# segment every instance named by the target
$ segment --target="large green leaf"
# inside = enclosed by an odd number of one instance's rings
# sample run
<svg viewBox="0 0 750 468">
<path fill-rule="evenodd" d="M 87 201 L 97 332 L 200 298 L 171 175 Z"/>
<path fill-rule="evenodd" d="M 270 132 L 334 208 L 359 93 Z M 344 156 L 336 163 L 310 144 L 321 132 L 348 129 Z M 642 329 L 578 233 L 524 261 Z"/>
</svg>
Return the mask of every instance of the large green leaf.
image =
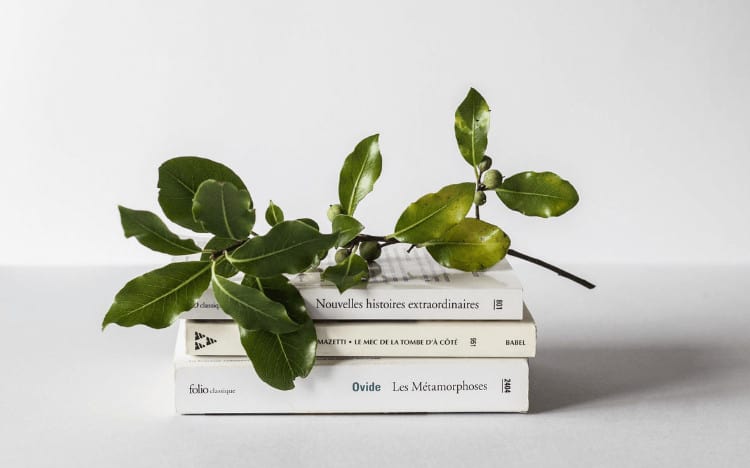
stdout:
<svg viewBox="0 0 750 468">
<path fill-rule="evenodd" d="M 239 240 L 247 238 L 252 230 L 255 222 L 255 213 L 252 200 L 248 191 L 243 189 L 239 189 L 230 182 L 221 182 L 211 179 L 200 184 L 193 198 L 193 215 L 196 221 L 200 222 L 203 228 L 217 236 Z"/>
<path fill-rule="evenodd" d="M 483 221 L 472 218 L 466 218 L 445 232 L 440 239 L 428 242 L 424 244 L 432 257 L 439 263 L 444 266 L 465 271 L 479 271 L 490 267 L 498 262 L 505 256 L 510 245 L 510 239 L 499 227 Z"/>
<path fill-rule="evenodd" d="M 211 262 L 177 262 L 149 272 L 130 281 L 116 294 L 115 299 L 103 321 L 103 328 L 112 323 L 127 327 L 142 324 L 154 328 L 164 328 L 170 325 L 180 313 L 191 309 L 197 300 L 208 287 L 211 277 Z"/>
<path fill-rule="evenodd" d="M 359 255 L 355 254 L 351 254 L 342 262 L 336 265 L 330 266 L 324 270 L 321 276 L 322 279 L 329 281 L 335 284 L 337 288 L 341 293 L 350 288 L 360 284 L 369 277 L 369 271 L 367 262 Z"/>
<path fill-rule="evenodd" d="M 248 190 L 241 179 L 230 169 L 224 165 L 205 158 L 190 156 L 184 156 L 168 160 L 159 167 L 159 179 L 157 185 L 159 189 L 158 201 L 167 218 L 180 225 L 196 232 L 207 232 L 200 223 L 194 219 L 192 209 L 194 196 L 201 183 L 209 179 L 225 182 L 229 182 L 239 189 Z"/>
<path fill-rule="evenodd" d="M 284 334 L 276 334 L 265 331 L 249 331 L 240 327 L 240 336 L 242 344 L 258 375 L 264 382 L 280 390 L 289 390 L 294 388 L 294 380 L 298 377 L 306 377 L 310 372 L 315 362 L 317 339 L 315 328 L 312 321 L 308 320 L 295 332 Z"/>
<path fill-rule="evenodd" d="M 266 278 L 259 278 L 246 275 L 241 284 L 260 290 L 269 298 L 284 305 L 289 316 L 301 326 L 297 331 L 281 335 L 263 331 L 251 331 L 240 329 L 241 341 L 259 376 L 266 382 L 279 389 L 290 389 L 294 387 L 293 381 L 297 377 L 303 377 L 308 375 L 314 364 L 317 341 L 315 329 L 307 313 L 304 300 L 295 286 L 283 275 Z"/>
<path fill-rule="evenodd" d="M 212 255 L 222 251 L 238 244 L 238 241 L 217 236 L 210 239 L 206 245 L 200 259 L 203 261 L 207 261 L 211 260 Z M 237 274 L 238 270 L 228 262 L 227 258 L 223 256 L 217 260 L 214 269 L 215 272 L 220 275 L 226 277 L 231 277 Z M 214 256 L 219 257 L 219 255 Z"/>
<path fill-rule="evenodd" d="M 296 287 L 290 283 L 287 277 L 282 275 L 266 278 L 260 278 L 249 275 L 245 275 L 242 282 L 243 285 L 257 289 L 267 296 L 269 299 L 283 304 L 286 309 L 287 314 L 296 322 L 301 324 L 308 320 L 309 318 L 304 300 Z"/>
<path fill-rule="evenodd" d="M 284 273 L 299 273 L 310 267 L 318 255 L 323 251 L 330 249 L 334 244 L 337 238 L 337 234 L 322 234 L 312 226 L 300 220 L 282 221 L 275 226 L 265 235 L 252 238 L 228 256 L 231 263 L 240 270 L 251 275 L 259 277 L 267 277 L 274 276 Z"/>
<path fill-rule="evenodd" d="M 155 214 L 149 211 L 132 210 L 122 206 L 118 206 L 121 222 L 124 232 L 125 238 L 134 237 L 143 245 L 155 251 L 173 255 L 187 255 L 200 252 L 201 250 L 192 239 L 182 239 L 170 231 L 163 221 Z"/>
<path fill-rule="evenodd" d="M 387 236 L 407 243 L 418 244 L 440 238 L 442 234 L 465 217 L 472 205 L 475 191 L 475 183 L 462 183 L 446 186 L 437 192 L 425 195 L 407 207 L 398 220 L 393 234 Z"/>
<path fill-rule="evenodd" d="M 269 226 L 274 226 L 280 222 L 284 221 L 284 214 L 282 209 L 278 206 L 273 203 L 273 201 L 269 201 L 269 205 L 265 213 L 265 219 Z"/>
<path fill-rule="evenodd" d="M 498 196 L 508 208 L 522 213 L 528 216 L 549 217 L 560 216 L 574 207 L 579 200 L 579 196 L 572 184 L 551 172 L 523 172 L 506 178 L 496 191 Z"/>
<path fill-rule="evenodd" d="M 471 87 L 466 97 L 458 107 L 455 114 L 455 122 L 454 126 L 455 134 L 459 149 L 464 159 L 475 168 L 485 155 L 487 144 L 487 135 L 489 130 L 490 110 L 488 105 L 480 93 Z"/>
<path fill-rule="evenodd" d="M 362 140 L 346 158 L 339 177 L 339 197 L 343 214 L 353 215 L 359 202 L 369 193 L 373 190 L 374 184 L 381 174 L 382 160 L 378 142 L 379 135 L 375 134 Z"/>
<path fill-rule="evenodd" d="M 214 274 L 211 281 L 213 292 L 221 308 L 229 315 L 243 328 L 247 330 L 263 330 L 275 333 L 287 333 L 298 329 L 299 325 L 288 316 L 284 305 L 270 299 L 257 289 L 236 283 L 219 275 Z"/>
<path fill-rule="evenodd" d="M 354 239 L 364 228 L 362 224 L 352 216 L 342 214 L 335 217 L 332 223 L 333 232 L 338 235 L 338 238 L 335 246 L 338 247 L 345 245 Z"/>
</svg>

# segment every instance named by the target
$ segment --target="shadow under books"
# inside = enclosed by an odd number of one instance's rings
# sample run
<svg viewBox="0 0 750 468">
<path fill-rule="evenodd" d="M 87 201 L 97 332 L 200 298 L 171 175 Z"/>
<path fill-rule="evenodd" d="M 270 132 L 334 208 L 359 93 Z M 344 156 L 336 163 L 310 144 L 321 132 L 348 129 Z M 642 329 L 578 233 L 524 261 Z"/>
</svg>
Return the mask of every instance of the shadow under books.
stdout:
<svg viewBox="0 0 750 468">
<path fill-rule="evenodd" d="M 531 413 L 541 413 L 583 404 L 628 404 L 640 395 L 673 387 L 682 392 L 688 386 L 700 392 L 700 384 L 726 370 L 728 365 L 725 353 L 718 348 L 678 345 L 670 347 L 645 345 L 635 346 L 614 345 L 610 347 L 602 345 L 584 348 L 575 347 L 539 348 L 537 357 L 531 361 L 530 407 Z"/>
</svg>

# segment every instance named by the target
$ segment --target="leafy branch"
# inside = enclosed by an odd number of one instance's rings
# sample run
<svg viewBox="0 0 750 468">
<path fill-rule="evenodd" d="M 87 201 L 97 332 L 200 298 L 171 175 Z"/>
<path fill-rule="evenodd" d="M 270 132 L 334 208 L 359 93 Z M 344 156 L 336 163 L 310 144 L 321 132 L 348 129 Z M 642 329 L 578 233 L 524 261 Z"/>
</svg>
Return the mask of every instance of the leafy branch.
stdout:
<svg viewBox="0 0 750 468">
<path fill-rule="evenodd" d="M 460 155 L 472 168 L 474 181 L 451 184 L 423 196 L 407 206 L 396 221 L 393 232 L 385 236 L 364 233 L 365 226 L 354 216 L 358 206 L 373 189 L 383 170 L 378 134 L 362 139 L 345 159 L 339 175 L 338 203 L 328 206 L 331 233 L 324 233 L 312 218 L 286 220 L 282 209 L 270 201 L 263 215 L 270 228 L 265 234 L 256 233 L 256 211 L 250 192 L 237 174 L 223 164 L 200 157 L 176 157 L 159 166 L 158 201 L 168 220 L 198 233 L 210 232 L 213 236 L 202 249 L 192 240 L 179 238 L 155 213 L 118 207 L 124 233 L 152 250 L 170 255 L 198 255 L 200 260 L 172 263 L 131 280 L 117 294 L 101 325 L 167 327 L 192 306 L 210 285 L 221 308 L 233 319 L 239 330 L 241 342 L 259 377 L 271 386 L 284 390 L 293 388 L 295 378 L 307 376 L 314 365 L 317 340 L 315 328 L 297 288 L 290 283 L 286 275 L 300 273 L 316 267 L 335 248 L 334 263 L 323 270 L 322 278 L 336 285 L 340 292 L 368 282 L 369 264 L 379 258 L 383 248 L 402 243 L 427 250 L 434 260 L 445 267 L 474 272 L 490 267 L 509 255 L 537 264 L 591 289 L 594 284 L 535 257 L 510 249 L 511 240 L 501 228 L 480 218 L 480 207 L 487 202 L 487 192 L 494 192 L 502 204 L 524 215 L 548 218 L 562 215 L 574 207 L 580 199 L 573 185 L 551 172 L 524 172 L 504 178 L 487 153 L 490 108 L 482 96 L 472 88 L 456 111 L 454 129 Z M 473 205 L 474 217 L 467 217 Z"/>
</svg>

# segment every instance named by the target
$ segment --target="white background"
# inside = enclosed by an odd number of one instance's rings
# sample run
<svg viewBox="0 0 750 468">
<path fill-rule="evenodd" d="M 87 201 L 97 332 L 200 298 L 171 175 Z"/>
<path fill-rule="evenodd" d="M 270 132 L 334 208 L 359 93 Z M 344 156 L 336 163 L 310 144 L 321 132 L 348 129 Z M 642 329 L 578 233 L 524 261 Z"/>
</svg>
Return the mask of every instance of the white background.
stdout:
<svg viewBox="0 0 750 468">
<path fill-rule="evenodd" d="M 8 377 L 0 382 L 0 466 L 274 466 L 554 466 L 743 466 L 750 457 L 750 346 L 746 332 L 750 327 L 750 248 L 748 244 L 750 185 L 750 2 L 702 1 L 376 1 L 45 1 L 0 1 L 0 328 L 4 333 L 0 364 Z M 514 262 L 539 325 L 539 353 L 532 363 L 531 415 L 179 417 L 174 414 L 171 360 L 175 329 L 98 327 L 115 291 L 162 257 L 123 237 L 115 205 L 157 211 L 156 168 L 167 157 L 192 154 L 215 158 L 237 169 L 261 210 L 271 197 L 292 217 L 311 216 L 323 222 L 328 204 L 336 201 L 340 163 L 361 138 L 380 131 L 384 163 L 382 179 L 357 211 L 371 233 L 387 234 L 406 203 L 445 184 L 471 179 L 473 173 L 457 152 L 453 134 L 453 112 L 471 85 L 481 90 L 493 109 L 489 151 L 502 171 L 553 170 L 573 182 L 581 194 L 581 204 L 560 219 L 526 218 L 491 200 L 483 213 L 506 229 L 517 248 L 568 267 L 598 284 L 591 292 L 524 262 Z M 6 265 L 78 264 L 46 269 Z"/>
<path fill-rule="evenodd" d="M 203 155 L 226 163 L 243 177 L 261 209 L 271 197 L 292 217 L 310 216 L 324 222 L 327 205 L 336 201 L 336 182 L 342 160 L 361 138 L 379 131 L 385 164 L 381 179 L 358 213 L 372 234 L 388 234 L 405 204 L 445 184 L 472 178 L 471 168 L 459 157 L 453 137 L 453 112 L 471 85 L 482 91 L 493 109 L 489 151 L 505 174 L 526 170 L 553 170 L 573 182 L 581 195 L 580 206 L 559 220 L 526 219 L 491 200 L 484 216 L 506 228 L 518 249 L 561 263 L 620 262 L 750 262 L 747 240 L 750 156 L 750 3 L 738 1 L 526 2 L 469 1 L 455 2 L 271 2 L 182 0 L 129 2 L 3 2 L 0 13 L 0 188 L 2 264 L 75 264 L 156 263 L 159 256 L 122 237 L 115 205 L 156 211 L 156 169 L 163 160 L 176 155 Z"/>
</svg>

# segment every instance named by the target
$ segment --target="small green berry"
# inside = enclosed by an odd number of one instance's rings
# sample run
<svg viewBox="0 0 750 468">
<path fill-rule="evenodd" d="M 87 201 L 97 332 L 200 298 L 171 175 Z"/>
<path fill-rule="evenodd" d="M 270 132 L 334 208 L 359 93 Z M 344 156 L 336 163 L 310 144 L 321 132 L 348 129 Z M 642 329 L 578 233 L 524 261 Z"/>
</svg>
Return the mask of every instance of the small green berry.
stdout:
<svg viewBox="0 0 750 468">
<path fill-rule="evenodd" d="M 350 255 L 350 251 L 347 249 L 340 249 L 336 251 L 334 259 L 336 263 L 340 263 L 347 259 Z"/>
<path fill-rule="evenodd" d="M 486 202 L 486 196 L 484 192 L 482 191 L 478 191 L 475 193 L 474 200 L 474 204 L 478 206 L 484 205 Z"/>
<path fill-rule="evenodd" d="M 381 254 L 382 249 L 379 243 L 375 241 L 365 241 L 360 244 L 359 249 L 360 254 L 366 261 L 371 262 L 377 259 Z"/>
<path fill-rule="evenodd" d="M 491 166 L 493 161 L 492 161 L 491 157 L 485 155 L 482 159 L 478 164 L 477 167 L 480 172 L 484 172 L 488 170 Z"/>
<path fill-rule="evenodd" d="M 330 205 L 327 214 L 329 221 L 333 222 L 334 218 L 340 214 L 342 213 L 342 208 L 340 204 L 332 204 L 334 205 Z"/>
<path fill-rule="evenodd" d="M 488 170 L 484 175 L 482 183 L 484 184 L 487 189 L 493 190 L 499 188 L 502 182 L 503 177 L 501 173 L 497 170 Z"/>
</svg>

